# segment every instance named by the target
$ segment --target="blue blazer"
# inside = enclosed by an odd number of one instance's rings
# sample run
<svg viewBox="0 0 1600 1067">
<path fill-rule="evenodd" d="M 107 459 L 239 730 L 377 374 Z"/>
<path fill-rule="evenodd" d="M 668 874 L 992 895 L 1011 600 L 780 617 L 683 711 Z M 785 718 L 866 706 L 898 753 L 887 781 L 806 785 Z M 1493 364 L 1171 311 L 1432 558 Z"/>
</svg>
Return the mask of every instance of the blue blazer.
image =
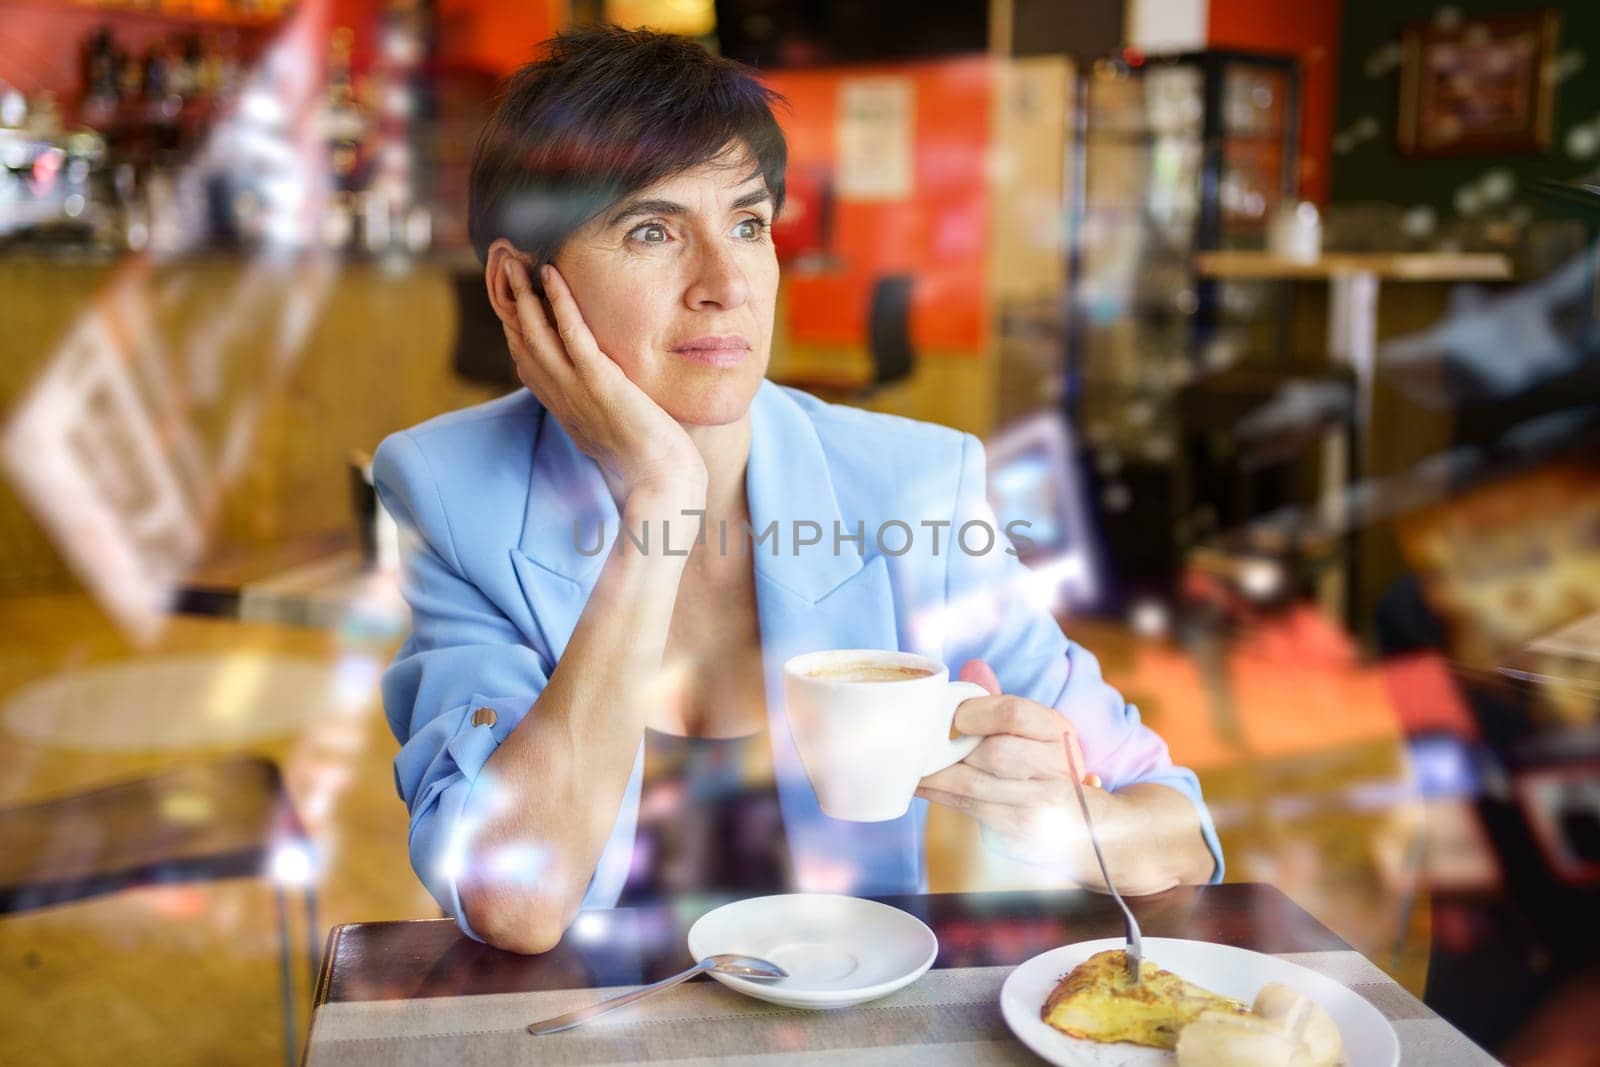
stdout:
<svg viewBox="0 0 1600 1067">
<path fill-rule="evenodd" d="M 781 665 L 799 652 L 848 647 L 910 650 L 958 667 L 972 657 L 989 661 L 1005 689 L 1059 709 L 1078 730 L 1087 764 L 1113 790 L 1137 781 L 1165 783 L 1192 798 L 1221 878 L 1221 852 L 1194 773 L 1172 764 L 1164 743 L 1102 678 L 1094 656 L 1065 638 L 1003 536 L 985 553 L 981 526 L 971 529 L 966 551 L 954 541 L 963 524 L 979 520 L 1001 530 L 985 498 L 985 459 L 979 440 L 948 428 L 826 403 L 768 382 L 754 397 L 746 492 L 754 531 L 777 527 L 753 554 L 775 780 L 799 889 L 883 894 L 926 890 L 923 799 L 898 821 L 853 824 L 822 815 L 785 719 Z M 402 589 L 412 611 L 412 630 L 381 682 L 388 721 L 401 745 L 395 764 L 398 791 L 410 810 L 410 855 L 420 879 L 470 936 L 457 893 L 463 808 L 493 751 L 530 711 L 566 647 L 608 553 L 594 550 L 600 528 L 608 545 L 618 533 L 618 511 L 598 468 L 526 390 L 394 433 L 381 444 L 373 460 L 377 493 L 402 530 Z M 613 907 L 628 875 L 642 780 L 643 742 L 615 822 L 587 889 L 584 907 Z M 493 725 L 474 725 L 480 707 L 494 710 Z M 526 857 L 537 877 L 537 846 Z"/>
</svg>

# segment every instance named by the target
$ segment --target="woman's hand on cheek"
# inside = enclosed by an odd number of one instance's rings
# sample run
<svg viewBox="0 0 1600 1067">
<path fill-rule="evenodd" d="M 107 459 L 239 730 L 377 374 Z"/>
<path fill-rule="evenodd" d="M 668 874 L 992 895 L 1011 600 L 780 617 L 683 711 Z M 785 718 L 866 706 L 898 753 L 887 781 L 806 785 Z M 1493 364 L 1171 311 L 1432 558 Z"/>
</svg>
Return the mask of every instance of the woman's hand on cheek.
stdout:
<svg viewBox="0 0 1600 1067">
<path fill-rule="evenodd" d="M 543 265 L 541 277 L 550 313 L 534 293 L 524 264 L 508 256 L 504 268 L 517 308 L 520 331 L 506 327 L 506 337 L 520 380 L 558 420 L 582 451 L 596 460 L 614 490 L 624 499 L 640 491 L 665 492 L 689 506 L 696 506 L 705 489 L 706 473 L 703 461 L 685 430 L 633 382 L 599 347 L 564 280 L 552 265 Z"/>
<path fill-rule="evenodd" d="M 983 828 L 985 838 L 1000 846 L 1000 850 L 1029 862 L 1066 866 L 1065 874 L 1076 881 L 1093 881 L 1095 862 L 1084 832 L 1062 737 L 1071 746 L 1074 766 L 1084 767 L 1082 753 L 1070 722 L 1057 710 L 1022 697 L 1002 694 L 997 678 L 987 664 L 974 659 L 964 666 L 959 677 L 983 686 L 993 695 L 968 699 L 957 708 L 954 727 L 961 733 L 985 738 L 963 761 L 923 778 L 916 795 L 971 815 Z M 1104 796 L 1098 776 L 1086 775 L 1083 783 L 1091 789 L 1091 803 Z"/>
</svg>

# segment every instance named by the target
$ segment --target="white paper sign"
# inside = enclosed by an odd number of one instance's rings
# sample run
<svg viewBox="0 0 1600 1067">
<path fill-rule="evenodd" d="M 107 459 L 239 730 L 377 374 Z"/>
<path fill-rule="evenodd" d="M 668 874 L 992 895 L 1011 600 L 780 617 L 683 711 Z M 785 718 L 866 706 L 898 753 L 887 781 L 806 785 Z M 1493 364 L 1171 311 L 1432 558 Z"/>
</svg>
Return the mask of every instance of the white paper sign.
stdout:
<svg viewBox="0 0 1600 1067">
<path fill-rule="evenodd" d="M 901 77 L 878 77 L 847 80 L 841 86 L 838 101 L 837 144 L 837 193 L 842 198 L 858 200 L 895 200 L 909 197 L 913 189 L 914 159 L 914 85 L 910 79 Z"/>
</svg>

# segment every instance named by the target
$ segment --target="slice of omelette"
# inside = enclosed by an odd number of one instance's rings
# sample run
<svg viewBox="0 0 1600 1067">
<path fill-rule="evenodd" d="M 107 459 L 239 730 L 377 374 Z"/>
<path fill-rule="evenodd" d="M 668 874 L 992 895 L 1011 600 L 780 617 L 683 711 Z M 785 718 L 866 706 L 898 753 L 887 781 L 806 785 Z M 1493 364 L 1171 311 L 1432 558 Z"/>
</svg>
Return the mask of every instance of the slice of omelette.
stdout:
<svg viewBox="0 0 1600 1067">
<path fill-rule="evenodd" d="M 1141 963 L 1141 981 L 1136 985 L 1129 981 L 1124 950 L 1108 950 L 1094 954 L 1064 977 L 1047 999 L 1040 1014 L 1045 1023 L 1071 1036 L 1104 1043 L 1125 1042 L 1170 1050 L 1176 1046 L 1180 1030 L 1207 1009 L 1247 1014 L 1250 1009 L 1240 1002 L 1215 994 L 1145 960 Z"/>
</svg>

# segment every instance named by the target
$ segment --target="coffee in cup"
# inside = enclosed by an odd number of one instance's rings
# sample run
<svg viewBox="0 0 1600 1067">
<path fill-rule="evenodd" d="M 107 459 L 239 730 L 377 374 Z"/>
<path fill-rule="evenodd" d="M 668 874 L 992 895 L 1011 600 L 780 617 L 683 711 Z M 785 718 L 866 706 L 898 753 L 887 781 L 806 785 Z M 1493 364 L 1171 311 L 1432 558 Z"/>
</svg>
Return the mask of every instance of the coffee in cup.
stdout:
<svg viewBox="0 0 1600 1067">
<path fill-rule="evenodd" d="M 922 778 L 962 760 L 982 741 L 976 736 L 949 737 L 955 710 L 964 700 L 989 695 L 983 686 L 949 679 L 945 664 L 910 653 L 875 650 L 835 650 L 805 654 L 789 659 L 784 668 L 787 716 L 799 753 L 825 815 L 852 821 L 882 821 L 904 816 Z"/>
<path fill-rule="evenodd" d="M 876 662 L 870 659 L 852 660 L 831 664 L 825 664 L 808 671 L 807 676 L 814 679 L 850 682 L 890 682 L 931 676 L 936 673 L 933 669 L 914 665 L 906 666 Z"/>
</svg>

